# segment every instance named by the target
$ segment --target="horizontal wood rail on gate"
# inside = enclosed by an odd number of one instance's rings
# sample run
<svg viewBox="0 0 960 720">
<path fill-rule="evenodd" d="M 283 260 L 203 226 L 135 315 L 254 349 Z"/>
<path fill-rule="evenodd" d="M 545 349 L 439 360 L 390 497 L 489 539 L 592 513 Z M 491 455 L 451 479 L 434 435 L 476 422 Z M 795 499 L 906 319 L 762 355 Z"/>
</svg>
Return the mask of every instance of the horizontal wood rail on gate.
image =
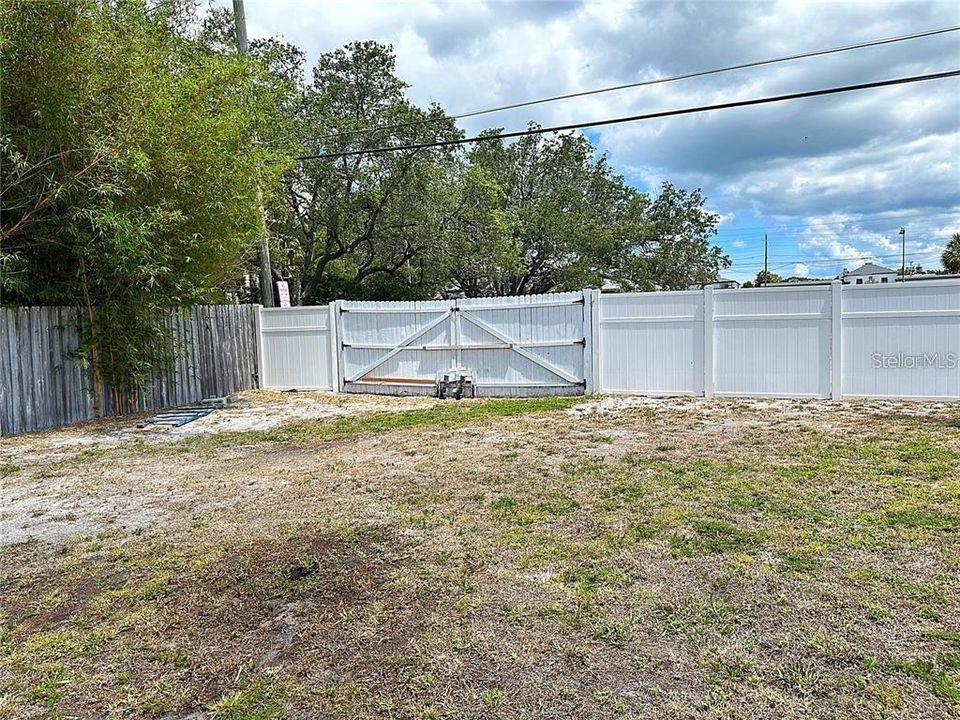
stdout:
<svg viewBox="0 0 960 720">
<path fill-rule="evenodd" d="M 428 385 L 435 385 L 436 381 L 432 379 L 420 378 L 395 378 L 385 377 L 365 376 L 354 382 L 384 383 L 391 384 L 405 384 Z"/>
<path fill-rule="evenodd" d="M 414 309 L 394 308 L 340 308 L 340 313 L 365 313 L 369 314 L 392 313 L 411 313 L 409 314 L 444 312 L 451 310 L 472 311 L 496 311 L 526 309 L 583 304 L 585 300 L 581 297 L 577 298 L 534 303 L 520 303 L 505 305 L 454 305 L 442 308 L 418 308 Z"/>
<path fill-rule="evenodd" d="M 583 345 L 586 341 L 584 337 L 578 339 L 566 340 L 529 341 L 509 343 L 487 343 L 465 344 L 435 345 L 406 345 L 401 350 L 420 351 L 472 350 L 514 349 L 518 347 L 530 348 L 535 347 L 558 347 L 572 345 Z M 342 343 L 342 347 L 347 348 L 367 350 L 386 350 L 393 349 L 395 345 L 384 343 Z"/>
</svg>

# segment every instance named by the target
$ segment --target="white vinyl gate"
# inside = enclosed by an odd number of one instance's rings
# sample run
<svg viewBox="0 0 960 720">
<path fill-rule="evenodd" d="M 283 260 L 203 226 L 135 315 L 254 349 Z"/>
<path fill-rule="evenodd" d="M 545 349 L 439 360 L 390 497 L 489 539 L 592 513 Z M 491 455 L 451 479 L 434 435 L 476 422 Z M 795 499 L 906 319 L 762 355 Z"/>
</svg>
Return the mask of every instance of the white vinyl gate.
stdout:
<svg viewBox="0 0 960 720">
<path fill-rule="evenodd" d="M 588 291 L 545 295 L 415 302 L 379 302 L 341 301 L 335 305 L 340 343 L 340 366 L 344 391 L 396 394 L 432 394 L 440 377 L 465 375 L 475 382 L 477 396 L 571 395 L 592 392 L 590 362 L 592 296 Z"/>
</svg>

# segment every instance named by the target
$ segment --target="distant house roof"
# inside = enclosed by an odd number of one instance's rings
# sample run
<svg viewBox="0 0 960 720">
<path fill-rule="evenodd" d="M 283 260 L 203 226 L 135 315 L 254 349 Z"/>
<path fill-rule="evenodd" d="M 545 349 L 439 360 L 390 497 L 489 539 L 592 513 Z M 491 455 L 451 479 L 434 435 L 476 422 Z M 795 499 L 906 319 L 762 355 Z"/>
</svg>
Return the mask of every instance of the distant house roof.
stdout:
<svg viewBox="0 0 960 720">
<path fill-rule="evenodd" d="M 714 280 L 714 281 L 702 283 L 694 283 L 688 286 L 687 290 L 699 290 L 708 287 L 713 287 L 719 289 L 741 288 L 741 282 L 734 279 L 719 277 Z"/>
<path fill-rule="evenodd" d="M 890 274 L 895 273 L 898 271 L 878 265 L 873 263 L 867 262 L 858 268 L 852 271 L 845 272 L 844 275 L 867 275 Z"/>
</svg>

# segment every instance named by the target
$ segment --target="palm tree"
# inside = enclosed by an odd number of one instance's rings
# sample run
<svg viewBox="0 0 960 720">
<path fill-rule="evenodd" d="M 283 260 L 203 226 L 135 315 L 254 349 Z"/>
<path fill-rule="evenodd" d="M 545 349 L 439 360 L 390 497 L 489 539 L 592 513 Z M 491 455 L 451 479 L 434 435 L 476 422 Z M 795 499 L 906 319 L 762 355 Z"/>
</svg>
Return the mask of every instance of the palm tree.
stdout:
<svg viewBox="0 0 960 720">
<path fill-rule="evenodd" d="M 955 233 L 947 244 L 941 258 L 944 269 L 949 273 L 960 274 L 960 233 Z"/>
</svg>

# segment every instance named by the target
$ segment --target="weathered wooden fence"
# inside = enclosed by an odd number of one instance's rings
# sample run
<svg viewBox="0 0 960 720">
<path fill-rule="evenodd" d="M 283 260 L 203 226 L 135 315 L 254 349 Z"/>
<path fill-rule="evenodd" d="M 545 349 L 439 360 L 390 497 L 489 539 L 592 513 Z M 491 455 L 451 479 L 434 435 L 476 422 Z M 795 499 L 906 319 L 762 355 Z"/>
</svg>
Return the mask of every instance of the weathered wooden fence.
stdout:
<svg viewBox="0 0 960 720">
<path fill-rule="evenodd" d="M 76 355 L 82 319 L 79 309 L 64 307 L 0 308 L 0 435 L 8 435 L 86 420 L 94 417 L 94 385 L 91 370 L 81 366 Z M 257 306 L 243 305 L 196 306 L 181 312 L 173 312 L 165 319 L 177 349 L 176 361 L 168 371 L 157 374 L 136 399 L 134 410 L 141 411 L 179 405 L 257 387 Z M 114 415 L 129 408 L 114 408 L 114 393 L 107 386 L 100 400 L 101 414 Z"/>
</svg>

